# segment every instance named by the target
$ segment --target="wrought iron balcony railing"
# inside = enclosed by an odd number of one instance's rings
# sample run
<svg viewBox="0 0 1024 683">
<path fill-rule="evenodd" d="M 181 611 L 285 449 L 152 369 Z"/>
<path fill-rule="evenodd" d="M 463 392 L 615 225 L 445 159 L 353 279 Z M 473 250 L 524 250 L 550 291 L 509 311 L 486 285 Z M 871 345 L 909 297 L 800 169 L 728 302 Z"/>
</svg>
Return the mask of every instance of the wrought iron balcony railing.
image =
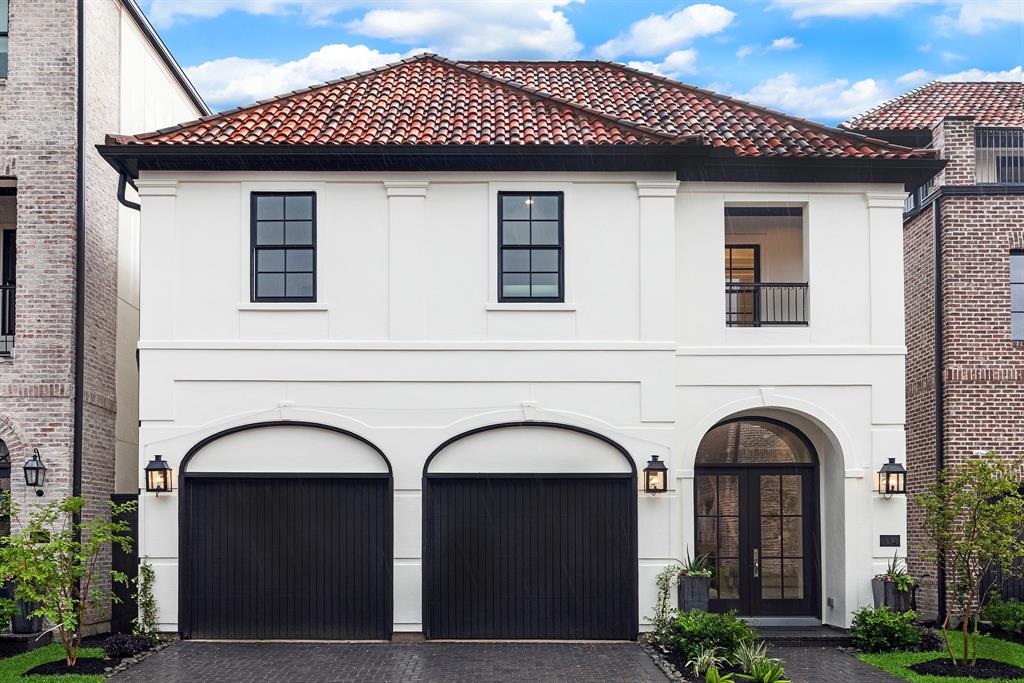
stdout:
<svg viewBox="0 0 1024 683">
<path fill-rule="evenodd" d="M 15 284 L 1 284 L 0 289 L 0 356 L 9 355 L 13 349 L 15 326 Z"/>
<path fill-rule="evenodd" d="M 808 283 L 736 283 L 726 283 L 726 324 L 732 327 L 792 326 L 808 325 L 807 308 Z"/>
<path fill-rule="evenodd" d="M 1011 185 L 1024 184 L 1024 129 L 1016 128 L 978 128 L 975 133 L 976 137 L 976 183 L 981 184 L 1006 184 Z"/>
</svg>

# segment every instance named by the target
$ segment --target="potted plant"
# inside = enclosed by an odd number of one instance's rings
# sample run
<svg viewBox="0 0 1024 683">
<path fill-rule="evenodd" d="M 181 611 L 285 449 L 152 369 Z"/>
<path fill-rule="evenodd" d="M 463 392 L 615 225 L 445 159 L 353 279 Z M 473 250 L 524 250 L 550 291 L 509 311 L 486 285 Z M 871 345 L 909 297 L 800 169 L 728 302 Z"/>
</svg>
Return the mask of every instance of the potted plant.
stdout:
<svg viewBox="0 0 1024 683">
<path fill-rule="evenodd" d="M 680 568 L 678 576 L 678 606 L 681 611 L 686 612 L 694 610 L 707 611 L 712 571 L 710 567 L 710 559 L 708 555 L 699 555 L 691 559 L 687 550 L 687 558 Z"/>
<path fill-rule="evenodd" d="M 916 587 L 916 581 L 908 574 L 906 561 L 895 554 L 888 564 L 887 571 L 874 577 L 872 581 L 872 589 L 875 608 L 885 605 L 894 611 L 900 613 L 909 611 L 912 606 L 913 593 Z"/>
</svg>

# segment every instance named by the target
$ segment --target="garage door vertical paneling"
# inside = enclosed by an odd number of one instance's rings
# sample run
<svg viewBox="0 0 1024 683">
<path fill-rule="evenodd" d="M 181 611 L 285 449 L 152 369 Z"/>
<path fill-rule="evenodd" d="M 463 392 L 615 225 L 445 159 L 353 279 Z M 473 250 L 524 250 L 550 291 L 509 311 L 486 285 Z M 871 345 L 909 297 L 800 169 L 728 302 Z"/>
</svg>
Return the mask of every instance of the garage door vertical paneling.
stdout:
<svg viewBox="0 0 1024 683">
<path fill-rule="evenodd" d="M 631 639 L 637 633 L 636 578 L 636 495 L 631 477 L 437 477 L 427 478 L 426 568 L 425 572 L 427 635 L 432 638 L 507 638 Z"/>
<path fill-rule="evenodd" d="M 182 631 L 184 637 L 222 639 L 389 639 L 392 624 L 391 563 L 392 538 L 390 481 L 387 477 L 339 478 L 257 478 L 188 477 L 182 491 L 183 516 Z"/>
</svg>

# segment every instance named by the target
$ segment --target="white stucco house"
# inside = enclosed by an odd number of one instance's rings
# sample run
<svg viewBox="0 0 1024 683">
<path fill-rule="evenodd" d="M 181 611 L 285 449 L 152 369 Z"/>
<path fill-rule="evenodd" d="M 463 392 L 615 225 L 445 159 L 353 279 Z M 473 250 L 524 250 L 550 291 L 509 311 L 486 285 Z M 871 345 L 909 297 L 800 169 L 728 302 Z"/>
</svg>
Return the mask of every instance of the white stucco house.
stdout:
<svg viewBox="0 0 1024 683">
<path fill-rule="evenodd" d="M 671 560 L 709 553 L 715 572 L 709 604 L 766 622 L 847 625 L 854 609 L 871 601 L 870 582 L 905 537 L 905 500 L 874 493 L 874 474 L 889 458 L 904 461 L 903 199 L 942 164 L 934 156 L 827 127 L 607 62 L 456 62 L 425 55 L 151 134 L 109 137 L 100 153 L 138 186 L 142 211 L 139 483 L 157 455 L 171 468 L 171 492 L 141 494 L 140 553 L 155 567 L 162 628 L 195 638 L 389 638 L 404 631 L 432 638 L 635 638 L 655 602 L 654 575 Z M 642 472 L 654 455 L 668 465 L 668 491 L 646 494 Z"/>
</svg>

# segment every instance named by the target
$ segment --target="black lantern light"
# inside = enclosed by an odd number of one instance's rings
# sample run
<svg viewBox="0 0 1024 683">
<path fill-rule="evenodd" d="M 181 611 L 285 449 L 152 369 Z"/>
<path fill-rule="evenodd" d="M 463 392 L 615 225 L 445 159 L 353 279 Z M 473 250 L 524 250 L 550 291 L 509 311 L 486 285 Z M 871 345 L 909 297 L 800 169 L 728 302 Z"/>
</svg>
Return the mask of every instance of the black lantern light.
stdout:
<svg viewBox="0 0 1024 683">
<path fill-rule="evenodd" d="M 890 499 L 893 495 L 901 495 L 906 494 L 906 479 L 907 471 L 903 465 L 896 462 L 895 458 L 889 458 L 887 463 L 883 464 L 881 468 L 877 473 L 876 487 L 875 492 L 883 496 L 886 500 Z"/>
<path fill-rule="evenodd" d="M 171 482 L 172 469 L 168 463 L 164 461 L 162 455 L 155 455 L 153 460 L 149 462 L 145 468 L 146 478 L 146 491 L 158 494 L 162 492 L 168 492 L 172 491 Z"/>
<path fill-rule="evenodd" d="M 652 455 L 644 470 L 645 493 L 655 494 L 667 491 L 667 468 L 657 455 Z"/>
<path fill-rule="evenodd" d="M 36 496 L 43 496 L 44 494 L 42 487 L 44 483 L 47 469 L 41 460 L 40 454 L 37 448 L 34 448 L 32 457 L 24 463 L 23 467 L 26 485 L 29 488 L 36 488 Z"/>
</svg>

